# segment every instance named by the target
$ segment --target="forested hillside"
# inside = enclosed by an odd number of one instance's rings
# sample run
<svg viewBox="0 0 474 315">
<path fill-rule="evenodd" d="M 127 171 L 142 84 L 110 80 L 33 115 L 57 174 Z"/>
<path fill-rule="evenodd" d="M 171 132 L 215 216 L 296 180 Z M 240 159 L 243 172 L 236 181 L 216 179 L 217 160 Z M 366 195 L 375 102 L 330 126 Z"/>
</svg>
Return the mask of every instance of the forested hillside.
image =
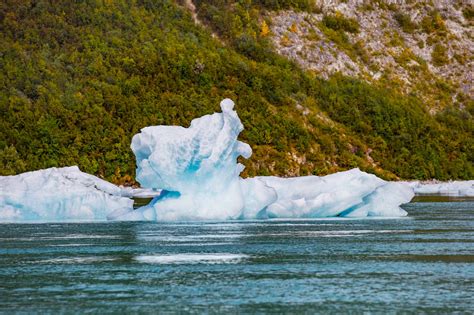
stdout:
<svg viewBox="0 0 474 315">
<path fill-rule="evenodd" d="M 219 101 L 226 96 L 232 98 L 245 127 L 240 139 L 251 144 L 255 154 L 247 161 L 242 161 L 247 167 L 244 175 L 288 175 L 325 174 L 354 167 L 388 178 L 447 179 L 474 178 L 474 105 L 472 99 L 464 100 L 462 106 L 456 101 L 433 114 L 417 95 L 403 94 L 387 85 L 375 85 L 336 73 L 326 80 L 276 53 L 263 12 L 281 9 L 310 10 L 310 1 L 251 0 L 232 2 L 223 0 L 195 1 L 199 22 L 195 23 L 185 1 L 124 0 L 52 1 L 4 0 L 0 5 L 0 176 L 36 169 L 77 164 L 84 171 L 120 183 L 133 182 L 135 160 L 129 147 L 132 136 L 145 126 L 161 124 L 188 125 L 193 118 L 219 110 Z"/>
</svg>

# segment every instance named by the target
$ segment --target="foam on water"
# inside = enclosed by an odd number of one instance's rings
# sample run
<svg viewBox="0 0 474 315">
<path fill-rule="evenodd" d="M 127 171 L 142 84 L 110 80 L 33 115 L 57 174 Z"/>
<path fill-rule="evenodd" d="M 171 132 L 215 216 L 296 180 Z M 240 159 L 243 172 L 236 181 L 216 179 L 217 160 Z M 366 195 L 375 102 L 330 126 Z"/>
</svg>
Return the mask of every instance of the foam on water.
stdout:
<svg viewBox="0 0 474 315">
<path fill-rule="evenodd" d="M 117 259 L 112 257 L 111 257 L 89 256 L 91 257 L 77 257 L 59 258 L 44 260 L 39 261 L 36 263 L 45 264 L 89 264 L 98 262 L 102 262 L 113 261 Z"/>
<path fill-rule="evenodd" d="M 244 259 L 249 258 L 249 255 L 223 253 L 201 254 L 190 253 L 188 254 L 178 254 L 156 255 L 139 255 L 134 258 L 137 261 L 142 263 L 157 264 L 188 264 L 205 263 L 209 264 L 230 263 L 237 263 Z"/>
</svg>

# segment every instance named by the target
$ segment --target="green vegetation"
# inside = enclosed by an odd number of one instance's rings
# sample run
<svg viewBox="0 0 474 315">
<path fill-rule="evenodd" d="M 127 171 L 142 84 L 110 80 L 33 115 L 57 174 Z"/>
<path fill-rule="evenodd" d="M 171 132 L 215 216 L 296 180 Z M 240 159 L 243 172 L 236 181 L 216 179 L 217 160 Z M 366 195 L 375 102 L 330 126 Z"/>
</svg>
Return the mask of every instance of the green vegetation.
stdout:
<svg viewBox="0 0 474 315">
<path fill-rule="evenodd" d="M 405 33 L 414 33 L 417 28 L 417 24 L 412 21 L 410 16 L 406 14 L 399 12 L 398 12 L 394 14 L 394 18 Z"/>
<path fill-rule="evenodd" d="M 274 53 L 269 38 L 262 31 L 261 8 L 283 2 L 258 2 L 195 1 L 200 18 L 208 27 L 195 25 L 189 12 L 172 1 L 139 0 L 134 3 L 118 0 L 55 1 L 54 5 L 47 1 L 7 0 L 0 5 L 0 69 L 0 173 L 4 175 L 42 168 L 78 164 L 82 170 L 121 183 L 133 181 L 135 167 L 133 155 L 129 148 L 131 137 L 144 126 L 162 124 L 188 125 L 192 118 L 217 111 L 221 98 L 230 97 L 236 101 L 237 109 L 245 127 L 241 138 L 252 146 L 254 154 L 250 160 L 242 162 L 247 166 L 245 175 L 287 175 L 324 174 L 357 166 L 387 178 L 472 178 L 474 174 L 473 141 L 473 125 L 474 103 L 464 99 L 464 111 L 456 104 L 432 117 L 418 98 L 403 96 L 394 91 L 337 75 L 326 82 Z M 370 148 L 377 165 L 372 165 L 365 157 Z M 297 105 L 307 108 L 310 114 L 303 115 Z M 298 162 L 294 157 L 304 157 L 305 163 Z M 210 30 L 220 37 L 215 39 Z"/>
<path fill-rule="evenodd" d="M 447 32 L 446 26 L 444 21 L 442 17 L 438 11 L 434 10 L 422 19 L 421 24 L 422 29 L 428 34 L 434 33 L 440 36 L 446 36 Z"/>
<path fill-rule="evenodd" d="M 322 23 L 328 28 L 337 31 L 343 31 L 351 33 L 358 33 L 359 31 L 359 26 L 358 22 L 354 19 L 345 17 L 344 15 L 339 12 L 337 12 L 333 15 L 325 15 L 322 20 Z"/>
<path fill-rule="evenodd" d="M 474 19 L 474 8 L 473 6 L 469 6 L 465 8 L 464 8 L 462 12 L 463 12 L 463 15 L 466 20 L 471 21 Z"/>
<path fill-rule="evenodd" d="M 312 12 L 315 8 L 313 0 L 253 0 L 255 1 L 238 1 L 242 3 L 248 2 L 246 3 L 250 5 L 253 2 L 253 5 L 270 10 L 276 11 L 281 9 L 285 10 L 286 9 L 293 9 Z"/>
<path fill-rule="evenodd" d="M 431 55 L 432 59 L 432 63 L 436 66 L 442 66 L 448 63 L 449 63 L 449 58 L 447 54 L 447 48 L 441 44 L 437 43 L 433 48 L 432 54 Z"/>
</svg>

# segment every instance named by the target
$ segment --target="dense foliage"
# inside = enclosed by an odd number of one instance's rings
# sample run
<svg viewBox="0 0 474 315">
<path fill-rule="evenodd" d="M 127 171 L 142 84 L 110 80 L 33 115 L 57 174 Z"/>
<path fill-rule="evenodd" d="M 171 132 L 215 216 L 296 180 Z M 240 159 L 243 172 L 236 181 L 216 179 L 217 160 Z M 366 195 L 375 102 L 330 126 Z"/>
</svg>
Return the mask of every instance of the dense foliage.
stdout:
<svg viewBox="0 0 474 315">
<path fill-rule="evenodd" d="M 327 81 L 318 78 L 272 52 L 268 32 L 262 32 L 261 10 L 299 6 L 304 9 L 308 1 L 242 1 L 231 4 L 223 0 L 195 1 L 200 17 L 207 27 L 195 24 L 189 12 L 172 1 L 141 0 L 137 1 L 116 0 L 48 1 L 6 0 L 0 5 L 0 173 L 4 175 L 42 168 L 78 164 L 83 171 L 99 175 L 119 183 L 131 181 L 134 175 L 134 157 L 129 148 L 131 137 L 144 126 L 160 124 L 188 125 L 192 118 L 217 111 L 219 102 L 224 96 L 236 100 L 238 112 L 246 129 L 241 138 L 252 146 L 255 155 L 246 163 L 246 175 L 267 174 L 290 175 L 323 174 L 357 166 L 388 178 L 474 178 L 472 101 L 463 111 L 454 106 L 435 116 L 430 115 L 417 98 L 400 95 L 384 87 L 375 87 L 357 80 L 336 76 Z"/>
</svg>

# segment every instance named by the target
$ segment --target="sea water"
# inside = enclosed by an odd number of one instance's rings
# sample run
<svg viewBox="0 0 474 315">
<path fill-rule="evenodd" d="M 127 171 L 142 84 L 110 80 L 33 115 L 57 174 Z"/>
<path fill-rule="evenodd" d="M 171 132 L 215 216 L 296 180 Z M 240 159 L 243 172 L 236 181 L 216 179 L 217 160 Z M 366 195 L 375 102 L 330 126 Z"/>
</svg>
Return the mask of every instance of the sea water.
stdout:
<svg viewBox="0 0 474 315">
<path fill-rule="evenodd" d="M 474 291 L 474 200 L 432 200 L 424 198 L 403 206 L 410 216 L 399 219 L 342 219 L 156 223 L 8 224 L 0 224 L 0 312 L 168 312 L 285 312 L 296 313 L 365 311 L 382 312 L 404 311 L 423 312 L 472 312 Z"/>
</svg>

